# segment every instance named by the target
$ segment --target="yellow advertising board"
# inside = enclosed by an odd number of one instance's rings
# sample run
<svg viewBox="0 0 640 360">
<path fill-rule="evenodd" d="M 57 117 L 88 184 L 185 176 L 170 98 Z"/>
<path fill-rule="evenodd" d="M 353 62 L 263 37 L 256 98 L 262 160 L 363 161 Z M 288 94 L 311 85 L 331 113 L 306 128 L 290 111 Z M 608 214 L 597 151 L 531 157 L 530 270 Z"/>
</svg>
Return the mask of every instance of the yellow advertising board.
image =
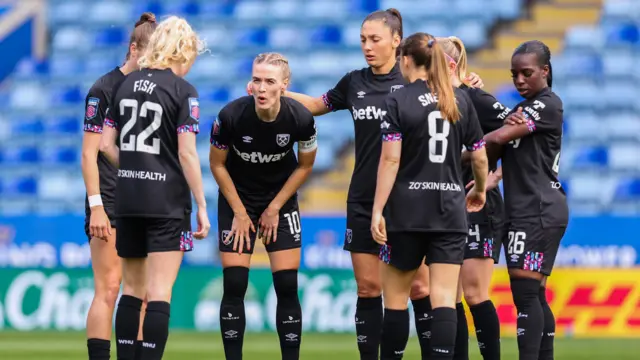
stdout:
<svg viewBox="0 0 640 360">
<path fill-rule="evenodd" d="M 578 337 L 615 337 L 640 338 L 640 269 L 556 269 L 548 280 L 547 287 L 547 298 L 555 315 L 557 324 L 556 335 Z M 506 269 L 500 267 L 494 274 L 491 290 L 491 297 L 499 314 L 503 337 L 515 336 L 516 328 L 516 311 L 510 290 L 509 279 Z M 473 320 L 468 312 L 469 327 L 473 329 Z"/>
</svg>

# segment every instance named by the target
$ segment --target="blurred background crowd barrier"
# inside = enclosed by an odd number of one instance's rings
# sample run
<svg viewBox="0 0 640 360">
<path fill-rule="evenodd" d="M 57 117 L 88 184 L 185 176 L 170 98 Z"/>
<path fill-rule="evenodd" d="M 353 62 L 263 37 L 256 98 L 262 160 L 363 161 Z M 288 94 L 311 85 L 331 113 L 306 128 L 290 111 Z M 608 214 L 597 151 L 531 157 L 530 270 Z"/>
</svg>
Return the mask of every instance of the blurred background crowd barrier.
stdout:
<svg viewBox="0 0 640 360">
<path fill-rule="evenodd" d="M 208 133 L 218 110 L 227 102 L 244 94 L 254 56 L 263 51 L 279 51 L 289 58 L 293 74 L 291 90 L 318 96 L 335 85 L 346 72 L 366 66 L 359 47 L 359 26 L 368 12 L 395 6 L 403 13 L 405 35 L 421 30 L 439 36 L 457 35 L 467 44 L 471 69 L 482 77 L 488 90 L 510 108 L 521 100 L 510 82 L 509 61 L 514 48 L 530 38 L 544 41 L 552 51 L 554 89 L 564 101 L 565 126 L 560 175 L 569 197 L 571 218 L 549 286 L 550 300 L 558 322 L 558 335 L 582 337 L 640 337 L 640 115 L 640 87 L 640 0 L 426 0 L 179 0 L 24 0 L 0 2 L 0 223 L 0 329 L 35 330 L 83 330 L 92 292 L 89 248 L 83 228 L 85 190 L 79 165 L 85 94 L 95 79 L 123 62 L 129 33 L 142 11 L 153 11 L 161 21 L 164 14 L 178 14 L 187 18 L 208 42 L 211 53 L 200 57 L 188 77 L 201 94 L 201 131 L 198 142 L 213 227 L 211 235 L 187 255 L 178 281 L 171 320 L 175 329 L 216 330 L 222 279 L 217 255 L 216 208 L 218 189 L 208 169 Z M 346 193 L 354 163 L 352 118 L 348 110 L 317 118 L 319 153 L 313 177 L 300 193 L 303 235 L 301 293 L 305 327 L 313 331 L 352 332 L 356 296 L 349 255 L 342 250 L 345 228 Z M 247 327 L 252 331 L 274 331 L 275 301 L 266 253 L 259 245 L 253 261 L 250 289 L 247 294 Z M 515 313 L 504 268 L 504 254 L 491 290 L 504 327 L 503 336 L 515 335 Z"/>
</svg>

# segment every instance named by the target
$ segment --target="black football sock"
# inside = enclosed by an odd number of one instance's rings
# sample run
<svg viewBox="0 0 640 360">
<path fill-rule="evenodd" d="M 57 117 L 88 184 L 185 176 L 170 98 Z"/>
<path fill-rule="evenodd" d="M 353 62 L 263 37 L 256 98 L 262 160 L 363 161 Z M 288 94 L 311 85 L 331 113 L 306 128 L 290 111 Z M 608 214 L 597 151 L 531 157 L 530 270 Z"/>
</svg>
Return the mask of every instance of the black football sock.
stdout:
<svg viewBox="0 0 640 360">
<path fill-rule="evenodd" d="M 223 270 L 223 295 L 220 307 L 220 324 L 222 337 L 226 360 L 242 360 L 243 343 L 246 324 L 244 301 L 245 294 L 248 286 L 249 276 L 249 268 L 243 267 L 228 267 Z"/>
<path fill-rule="evenodd" d="M 170 303 L 162 301 L 149 301 L 147 306 L 143 324 L 142 360 L 161 360 L 163 356 L 168 337 L 170 314 Z"/>
<path fill-rule="evenodd" d="M 517 338 L 519 353 L 519 360 L 538 360 L 544 325 L 543 312 L 539 297 L 540 281 L 534 279 L 520 278 L 513 278 L 511 281 L 511 287 L 514 303 L 518 312 L 517 319 Z"/>
<path fill-rule="evenodd" d="M 457 323 L 456 340 L 455 342 L 454 355 L 453 359 L 458 360 L 469 360 L 469 349 L 468 345 L 469 341 L 469 331 L 466 317 L 465 310 L 463 303 L 456 303 Z"/>
<path fill-rule="evenodd" d="M 135 359 L 136 360 L 142 360 L 142 340 L 138 340 L 136 344 Z"/>
<path fill-rule="evenodd" d="M 491 300 L 488 300 L 481 303 L 471 306 L 470 309 L 473 319 L 479 348 L 484 360 L 500 360 L 500 324 L 496 309 Z"/>
<path fill-rule="evenodd" d="M 431 355 L 431 359 L 441 359 L 452 360 L 454 356 L 454 351 L 456 342 L 457 326 L 457 313 L 455 309 L 444 307 L 441 307 L 433 309 L 431 326 L 434 331 L 432 331 L 431 342 L 431 346 L 432 350 Z"/>
<path fill-rule="evenodd" d="M 276 319 L 276 326 L 280 341 L 280 345 L 282 354 L 282 360 L 298 360 L 300 356 L 300 350 L 302 331 L 302 312 L 298 294 L 298 270 L 282 270 L 273 273 L 274 290 L 277 296 Z"/>
<path fill-rule="evenodd" d="M 540 347 L 539 360 L 554 360 L 554 344 L 556 324 L 554 315 L 546 299 L 546 287 L 540 287 L 539 292 L 539 300 L 542 308 L 544 321 L 543 333 Z"/>
<path fill-rule="evenodd" d="M 402 310 L 394 310 L 385 308 L 382 328 L 381 351 L 381 360 L 402 359 L 409 337 L 409 314 L 408 309 Z"/>
<path fill-rule="evenodd" d="M 431 313 L 432 309 L 429 295 L 421 299 L 412 300 L 412 302 L 414 313 L 415 326 L 421 350 L 422 359 L 426 359 L 430 358 L 431 352 Z"/>
<path fill-rule="evenodd" d="M 110 341 L 101 339 L 92 338 L 87 340 L 87 344 L 89 360 L 110 360 Z"/>
<path fill-rule="evenodd" d="M 140 313 L 143 300 L 129 295 L 122 295 L 118 303 L 115 320 L 115 327 L 117 358 L 120 360 L 135 360 L 136 345 L 139 329 Z"/>
<path fill-rule="evenodd" d="M 377 360 L 379 355 L 379 350 L 382 330 L 383 316 L 382 296 L 368 298 L 358 297 L 356 307 L 355 318 L 357 342 L 361 360 Z"/>
</svg>

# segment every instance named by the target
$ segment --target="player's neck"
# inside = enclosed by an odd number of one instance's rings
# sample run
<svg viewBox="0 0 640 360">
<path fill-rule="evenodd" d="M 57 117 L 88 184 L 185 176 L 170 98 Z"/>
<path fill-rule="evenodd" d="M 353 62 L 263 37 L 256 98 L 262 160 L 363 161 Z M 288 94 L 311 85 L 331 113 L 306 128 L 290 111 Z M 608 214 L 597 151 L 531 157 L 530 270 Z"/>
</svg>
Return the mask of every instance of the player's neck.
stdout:
<svg viewBox="0 0 640 360">
<path fill-rule="evenodd" d="M 385 64 L 380 67 L 371 67 L 373 74 L 378 75 L 385 75 L 390 73 L 393 69 L 396 63 L 395 59 L 394 59 L 386 64 Z"/>
<path fill-rule="evenodd" d="M 456 76 L 451 76 L 451 82 L 452 86 L 456 87 L 460 87 L 463 84 L 461 80 Z"/>
<path fill-rule="evenodd" d="M 278 100 L 274 105 L 274 106 L 268 109 L 260 109 L 256 108 L 256 112 L 259 119 L 264 122 L 271 122 L 275 121 L 280 110 L 281 106 L 280 100 Z"/>
<path fill-rule="evenodd" d="M 419 69 L 415 69 L 407 75 L 407 78 L 410 83 L 412 83 L 418 80 L 423 80 L 428 83 L 428 75 L 426 71 L 427 70 Z"/>
<path fill-rule="evenodd" d="M 136 70 L 138 66 L 137 67 L 137 62 L 132 60 L 133 59 L 129 59 L 120 67 L 120 71 L 125 75 L 127 75 L 132 72 Z"/>
</svg>

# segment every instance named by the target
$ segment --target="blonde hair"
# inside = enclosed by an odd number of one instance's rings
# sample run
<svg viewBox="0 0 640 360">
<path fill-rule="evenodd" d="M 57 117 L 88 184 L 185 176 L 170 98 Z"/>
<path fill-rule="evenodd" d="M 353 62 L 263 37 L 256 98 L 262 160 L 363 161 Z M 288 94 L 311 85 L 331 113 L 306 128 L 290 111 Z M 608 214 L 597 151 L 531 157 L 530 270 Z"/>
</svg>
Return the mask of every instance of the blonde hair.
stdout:
<svg viewBox="0 0 640 360">
<path fill-rule="evenodd" d="M 254 60 L 254 64 L 262 64 L 262 63 L 276 66 L 281 68 L 283 75 L 285 83 L 289 83 L 291 76 L 291 72 L 287 58 L 282 55 L 283 54 L 272 52 L 258 54 Z"/>
<path fill-rule="evenodd" d="M 437 107 L 440 111 L 445 119 L 454 124 L 460 119 L 460 115 L 450 77 L 448 72 L 447 61 L 442 47 L 432 35 L 424 33 L 416 33 L 403 40 L 400 47 L 402 56 L 407 56 L 412 58 L 416 66 L 422 66 L 426 69 L 427 75 L 427 83 L 432 92 L 438 97 Z"/>
<path fill-rule="evenodd" d="M 456 62 L 456 74 L 460 81 L 464 81 L 466 74 L 468 66 L 466 49 L 462 40 L 454 36 L 448 37 L 438 37 L 437 40 L 438 44 L 443 48 L 444 52 Z"/>
<path fill-rule="evenodd" d="M 194 60 L 196 56 L 206 51 L 204 41 L 200 39 L 186 20 L 176 16 L 171 16 L 158 24 L 157 28 L 151 36 L 147 47 L 143 55 L 138 61 L 138 65 L 142 68 L 168 68 L 176 64 L 188 64 Z"/>
</svg>

